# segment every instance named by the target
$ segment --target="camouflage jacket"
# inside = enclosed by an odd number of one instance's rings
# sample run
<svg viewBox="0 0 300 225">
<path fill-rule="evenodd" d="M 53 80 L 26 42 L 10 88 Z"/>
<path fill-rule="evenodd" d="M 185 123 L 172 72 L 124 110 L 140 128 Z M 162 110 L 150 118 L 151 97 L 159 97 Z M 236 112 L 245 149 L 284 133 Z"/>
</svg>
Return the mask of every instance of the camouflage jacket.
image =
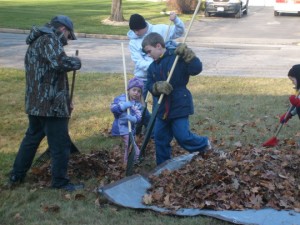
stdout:
<svg viewBox="0 0 300 225">
<path fill-rule="evenodd" d="M 25 57 L 26 84 L 25 105 L 26 113 L 30 115 L 52 117 L 70 117 L 70 109 L 69 88 L 67 72 L 80 69 L 81 63 L 79 59 L 75 57 L 68 57 L 64 50 L 64 46 L 68 42 L 61 32 L 56 31 L 53 27 L 47 26 L 42 27 L 33 27 L 25 42 L 29 45 Z"/>
</svg>

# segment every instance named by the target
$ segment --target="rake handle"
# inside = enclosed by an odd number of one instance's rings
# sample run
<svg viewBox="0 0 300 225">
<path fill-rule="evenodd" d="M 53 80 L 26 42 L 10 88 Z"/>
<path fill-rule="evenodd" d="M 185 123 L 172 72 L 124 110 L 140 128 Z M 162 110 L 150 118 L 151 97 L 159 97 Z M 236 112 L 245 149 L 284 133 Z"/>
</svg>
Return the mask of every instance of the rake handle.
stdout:
<svg viewBox="0 0 300 225">
<path fill-rule="evenodd" d="M 277 130 L 275 134 L 275 137 L 277 137 L 280 131 L 284 124 L 285 123 L 281 123 Z M 288 110 L 285 115 L 284 120 L 285 122 L 285 120 L 292 110 L 293 106 L 290 106 Z"/>
<path fill-rule="evenodd" d="M 73 71 L 72 82 L 71 88 L 70 99 L 70 103 L 72 103 L 74 90 L 75 85 L 76 71 L 76 70 Z M 78 56 L 79 52 L 79 50 L 76 50 L 76 54 L 75 52 L 76 58 Z"/>
<path fill-rule="evenodd" d="M 185 43 L 188 35 L 189 33 L 194 20 L 199 9 L 201 4 L 201 0 L 198 0 L 198 3 L 194 12 L 193 16 L 186 32 L 182 43 Z M 171 69 L 169 73 L 168 77 L 166 81 L 169 83 L 174 71 L 176 66 L 179 59 L 179 55 L 177 55 L 174 61 Z M 165 94 L 161 94 L 159 98 L 158 103 L 159 105 L 162 102 L 164 95 Z"/>
<path fill-rule="evenodd" d="M 141 149 L 141 154 L 139 155 L 144 156 L 145 154 L 145 150 L 149 141 L 151 133 L 153 129 L 155 120 L 156 117 L 158 112 L 158 108 L 159 108 L 164 96 L 164 94 L 161 94 L 158 101 L 153 110 L 152 113 L 150 120 L 148 124 L 146 134 L 143 141 Z M 198 0 L 198 3 L 188 28 L 185 34 L 183 41 L 184 44 L 186 40 L 192 25 L 198 11 L 200 7 L 201 1 L 202 0 Z M 166 81 L 169 83 L 170 80 L 174 71 L 174 70 L 179 58 L 179 56 L 177 55 L 174 61 L 171 69 L 169 73 L 168 77 Z"/>
<path fill-rule="evenodd" d="M 291 105 L 290 106 L 285 115 L 284 120 L 285 122 L 285 120 L 291 112 L 294 107 L 295 106 Z M 284 124 L 285 123 L 281 123 L 277 130 L 275 134 L 275 137 L 277 137 L 280 131 Z M 297 98 L 300 94 L 300 90 L 298 90 L 296 94 Z"/>
<path fill-rule="evenodd" d="M 128 93 L 127 88 L 127 80 L 126 65 L 125 60 L 124 45 L 122 41 L 121 45 L 122 53 L 123 67 L 124 79 L 124 83 L 125 91 L 126 101 L 129 101 Z M 130 134 L 132 131 L 131 123 L 128 119 L 128 130 Z M 127 108 L 127 115 L 130 115 L 130 108 Z"/>
</svg>

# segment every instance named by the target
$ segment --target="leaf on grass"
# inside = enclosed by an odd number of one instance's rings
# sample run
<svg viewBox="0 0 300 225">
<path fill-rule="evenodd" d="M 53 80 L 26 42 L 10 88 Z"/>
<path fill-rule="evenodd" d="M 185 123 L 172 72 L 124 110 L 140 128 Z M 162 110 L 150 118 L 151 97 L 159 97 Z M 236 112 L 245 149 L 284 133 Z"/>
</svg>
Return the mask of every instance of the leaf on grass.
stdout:
<svg viewBox="0 0 300 225">
<path fill-rule="evenodd" d="M 100 207 L 101 206 L 100 201 L 100 200 L 101 199 L 97 198 L 94 203 L 96 205 L 94 206 Z"/>
<path fill-rule="evenodd" d="M 16 213 L 14 217 L 14 219 L 19 220 L 23 219 L 22 218 L 21 214 L 20 213 Z"/>
<path fill-rule="evenodd" d="M 65 200 L 71 200 L 71 194 L 67 193 L 69 194 L 64 194 L 63 197 Z"/>
<path fill-rule="evenodd" d="M 54 204 L 55 205 L 45 205 L 43 206 L 43 210 L 44 212 L 57 213 L 60 211 L 60 207 L 58 205 Z"/>
<path fill-rule="evenodd" d="M 85 200 L 86 199 L 85 195 L 78 193 L 77 193 L 74 198 L 76 200 Z"/>
</svg>

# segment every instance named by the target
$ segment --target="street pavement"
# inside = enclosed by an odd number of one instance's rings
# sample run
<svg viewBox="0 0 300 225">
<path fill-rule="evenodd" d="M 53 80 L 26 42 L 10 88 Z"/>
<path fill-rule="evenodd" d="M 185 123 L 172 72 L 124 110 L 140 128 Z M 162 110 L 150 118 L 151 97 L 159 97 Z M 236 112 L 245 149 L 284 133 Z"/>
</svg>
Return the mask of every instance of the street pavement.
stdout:
<svg viewBox="0 0 300 225">
<path fill-rule="evenodd" d="M 299 17 L 294 16 L 278 17 L 273 16 L 272 8 L 268 7 L 252 7 L 249 11 L 248 15 L 240 19 L 217 17 L 208 17 L 210 18 L 199 17 L 194 21 L 186 42 L 193 50 L 203 63 L 204 69 L 201 75 L 214 76 L 276 77 L 285 77 L 288 71 L 292 65 L 300 63 L 300 36 Z M 115 36 L 95 35 L 77 34 L 79 40 L 71 41 L 65 48 L 68 55 L 75 55 L 75 51 L 78 49 L 82 64 L 81 72 L 90 72 L 123 73 L 121 43 L 124 43 L 127 74 L 132 74 L 134 65 L 131 60 L 128 48 L 128 40 L 125 36 Z M 25 31 L 6 29 L 0 29 L 0 67 L 16 68 L 20 69 L 24 69 L 24 56 L 27 48 L 25 41 L 27 35 Z M 176 41 L 181 42 L 182 38 Z"/>
</svg>

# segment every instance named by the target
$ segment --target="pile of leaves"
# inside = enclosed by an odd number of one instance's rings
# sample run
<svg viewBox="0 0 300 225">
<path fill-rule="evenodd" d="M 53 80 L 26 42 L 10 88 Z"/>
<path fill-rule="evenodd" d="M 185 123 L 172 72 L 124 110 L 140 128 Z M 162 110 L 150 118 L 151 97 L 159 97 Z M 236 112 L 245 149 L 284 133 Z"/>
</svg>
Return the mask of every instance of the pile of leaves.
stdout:
<svg viewBox="0 0 300 225">
<path fill-rule="evenodd" d="M 97 179 L 99 183 L 99 186 L 107 185 L 123 178 L 126 176 L 126 166 L 123 162 L 123 155 L 124 151 L 122 145 L 117 145 L 110 149 L 101 149 L 93 150 L 89 153 L 83 153 L 71 155 L 68 168 L 68 174 L 72 182 L 83 182 L 90 179 Z M 34 186 L 43 187 L 50 186 L 51 180 L 51 162 L 49 162 L 40 167 L 31 169 L 31 182 Z M 154 143 L 152 139 L 148 145 L 144 161 L 139 165 L 135 166 L 134 171 L 135 174 L 147 174 L 156 167 L 155 158 Z M 187 152 L 183 150 L 174 142 L 173 145 L 173 150 L 174 156 L 180 155 Z M 143 139 L 138 137 L 136 141 L 139 147 Z"/>
<path fill-rule="evenodd" d="M 93 150 L 89 153 L 83 153 L 71 155 L 69 162 L 68 170 L 68 174 L 72 182 L 85 181 L 94 178 L 99 180 L 99 183 L 104 184 L 110 183 L 120 179 L 124 177 L 125 171 L 122 161 L 123 157 L 122 154 L 122 150 L 121 146 L 115 146 L 114 149 L 109 150 L 105 149 Z M 38 168 L 33 168 L 31 171 L 31 177 L 36 186 L 49 186 L 51 181 L 51 161 Z"/>
<path fill-rule="evenodd" d="M 197 156 L 193 158 L 190 162 L 180 169 L 173 171 L 165 170 L 159 175 L 149 177 L 152 185 L 143 199 L 144 204 L 150 204 L 165 208 L 176 210 L 183 208 L 212 209 L 217 210 L 243 210 L 247 208 L 254 209 L 260 209 L 266 207 L 270 207 L 276 209 L 293 209 L 300 213 L 300 151 L 294 148 L 278 149 L 255 148 L 250 146 L 248 147 L 240 147 L 228 152 L 217 151 L 208 153 L 205 157 Z"/>
</svg>

